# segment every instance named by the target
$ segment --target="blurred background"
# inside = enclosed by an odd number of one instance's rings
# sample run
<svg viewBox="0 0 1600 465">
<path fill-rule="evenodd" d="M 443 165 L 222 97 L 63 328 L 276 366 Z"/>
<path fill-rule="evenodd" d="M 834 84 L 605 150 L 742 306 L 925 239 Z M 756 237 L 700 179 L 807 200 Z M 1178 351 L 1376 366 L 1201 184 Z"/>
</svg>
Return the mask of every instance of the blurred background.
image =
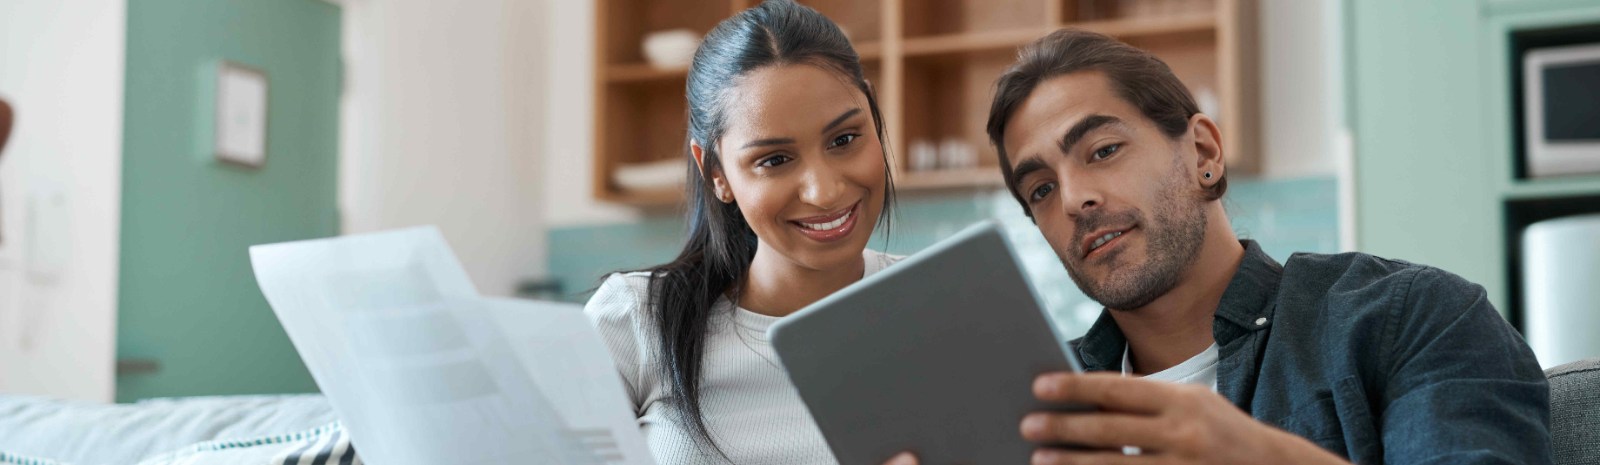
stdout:
<svg viewBox="0 0 1600 465">
<path fill-rule="evenodd" d="M 682 241 L 684 65 L 702 33 L 752 0 L 0 0 L 0 94 L 15 110 L 14 132 L 0 159 L 0 392 L 106 401 L 175 396 L 316 391 L 313 383 L 254 283 L 245 250 L 249 245 L 438 224 L 483 294 L 583 302 L 604 273 L 665 262 Z M 803 0 L 840 23 L 855 42 L 884 108 L 900 203 L 891 234 L 870 247 L 908 255 L 981 219 L 996 218 L 1007 226 L 1062 335 L 1079 336 L 1101 309 L 1082 295 L 1003 186 L 982 129 L 992 83 L 1020 46 L 1060 26 L 1102 31 L 1162 56 L 1223 128 L 1231 185 L 1225 203 L 1236 229 L 1282 262 L 1295 252 L 1359 251 L 1434 265 L 1483 285 L 1495 306 L 1534 343 L 1546 365 L 1600 354 L 1600 348 L 1564 332 L 1600 327 L 1600 227 L 1583 215 L 1600 213 L 1600 0 Z"/>
</svg>

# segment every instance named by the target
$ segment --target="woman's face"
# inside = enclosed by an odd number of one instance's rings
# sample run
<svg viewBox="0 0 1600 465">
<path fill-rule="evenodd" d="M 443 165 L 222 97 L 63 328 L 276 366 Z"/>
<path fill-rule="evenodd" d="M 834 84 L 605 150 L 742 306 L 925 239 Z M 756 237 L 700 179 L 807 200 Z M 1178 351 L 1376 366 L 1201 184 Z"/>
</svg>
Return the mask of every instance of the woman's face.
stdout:
<svg viewBox="0 0 1600 465">
<path fill-rule="evenodd" d="M 720 165 L 713 173 L 713 182 L 723 199 L 735 202 L 764 247 L 804 268 L 826 270 L 858 263 L 880 214 L 886 189 L 886 163 L 866 96 L 839 73 L 805 63 L 764 67 L 745 75 L 731 92 L 728 109 L 728 126 L 719 143 Z"/>
</svg>

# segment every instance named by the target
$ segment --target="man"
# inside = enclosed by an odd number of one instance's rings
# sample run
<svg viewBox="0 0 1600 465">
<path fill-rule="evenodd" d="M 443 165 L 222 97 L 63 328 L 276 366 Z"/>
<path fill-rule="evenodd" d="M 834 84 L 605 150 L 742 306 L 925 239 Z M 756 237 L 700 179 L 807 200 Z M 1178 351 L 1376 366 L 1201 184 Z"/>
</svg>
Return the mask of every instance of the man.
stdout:
<svg viewBox="0 0 1600 465">
<path fill-rule="evenodd" d="M 1053 373 L 1037 378 L 1033 393 L 1043 401 L 1096 404 L 1101 410 L 1084 414 L 1037 412 L 1021 421 L 1021 435 L 1039 445 L 1032 463 L 1204 463 L 1227 464 L 1411 463 L 1549 463 L 1548 387 L 1531 350 L 1486 300 L 1483 288 L 1439 269 L 1362 254 L 1295 255 L 1282 267 L 1253 242 L 1236 239 L 1220 201 L 1226 189 L 1223 135 L 1164 64 L 1147 53 L 1098 34 L 1063 29 L 1028 46 L 998 82 L 988 127 L 1007 185 L 1047 239 L 1080 289 L 1107 308 L 1085 336 L 1071 343 L 1090 374 Z M 1059 443 L 1087 446 L 1088 450 L 1060 448 Z"/>
</svg>

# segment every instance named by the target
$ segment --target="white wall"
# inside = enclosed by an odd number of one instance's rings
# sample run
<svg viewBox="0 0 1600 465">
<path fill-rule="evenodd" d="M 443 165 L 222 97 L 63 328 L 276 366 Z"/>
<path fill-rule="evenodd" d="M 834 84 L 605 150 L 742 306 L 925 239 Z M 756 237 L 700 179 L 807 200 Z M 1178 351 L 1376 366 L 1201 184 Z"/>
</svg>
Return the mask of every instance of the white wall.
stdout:
<svg viewBox="0 0 1600 465">
<path fill-rule="evenodd" d="M 546 267 L 538 155 L 542 142 L 545 39 L 542 34 L 544 2 L 513 0 L 442 2 L 427 0 L 343 0 L 345 83 L 341 120 L 340 202 L 344 233 L 359 233 L 430 223 L 440 227 L 482 293 L 508 295 L 517 281 L 541 274 Z"/>
<path fill-rule="evenodd" d="M 550 227 L 633 221 L 639 217 L 639 213 L 632 209 L 596 201 L 592 195 L 594 122 L 593 87 L 595 0 L 563 0 L 548 2 L 544 23 L 547 57 L 544 112 L 546 121 L 543 154 L 545 170 L 542 201 L 546 204 L 546 219 Z"/>
<path fill-rule="evenodd" d="M 22 1 L 0 1 L 0 94 L 10 101 L 18 114 L 11 140 L 0 157 L 0 219 L 4 239 L 0 246 L 0 393 L 27 394 L 99 401 L 113 400 L 121 180 L 121 160 L 126 12 L 124 0 Z"/>
</svg>

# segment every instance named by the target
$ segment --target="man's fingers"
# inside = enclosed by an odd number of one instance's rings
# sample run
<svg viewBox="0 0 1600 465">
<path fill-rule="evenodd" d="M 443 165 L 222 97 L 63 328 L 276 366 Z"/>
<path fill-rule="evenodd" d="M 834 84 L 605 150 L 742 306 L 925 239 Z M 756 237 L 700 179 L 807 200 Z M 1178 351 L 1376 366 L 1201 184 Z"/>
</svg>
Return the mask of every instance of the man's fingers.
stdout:
<svg viewBox="0 0 1600 465">
<path fill-rule="evenodd" d="M 1086 451 L 1044 448 L 1035 450 L 1030 461 L 1032 465 L 1060 465 L 1069 464 L 1078 465 L 1082 464 L 1103 465 L 1146 465 L 1160 462 L 1158 458 L 1149 456 L 1128 456 L 1119 451 Z"/>
<path fill-rule="evenodd" d="M 1158 413 L 1163 405 L 1179 391 L 1178 386 L 1136 378 L 1127 378 L 1111 373 L 1049 373 L 1036 378 L 1033 388 L 1036 397 L 1045 402 L 1089 404 L 1108 410 L 1123 412 L 1151 414 Z"/>
<path fill-rule="evenodd" d="M 1025 417 L 1021 425 L 1022 436 L 1031 442 L 1049 444 L 1068 444 L 1099 449 L 1109 449 L 1132 446 L 1150 449 L 1164 449 L 1170 447 L 1168 435 L 1169 428 L 1156 418 L 1112 413 L 1059 413 L 1037 412 Z"/>
<path fill-rule="evenodd" d="M 883 465 L 916 465 L 919 463 L 915 455 L 909 452 L 903 452 L 893 457 Z"/>
</svg>

